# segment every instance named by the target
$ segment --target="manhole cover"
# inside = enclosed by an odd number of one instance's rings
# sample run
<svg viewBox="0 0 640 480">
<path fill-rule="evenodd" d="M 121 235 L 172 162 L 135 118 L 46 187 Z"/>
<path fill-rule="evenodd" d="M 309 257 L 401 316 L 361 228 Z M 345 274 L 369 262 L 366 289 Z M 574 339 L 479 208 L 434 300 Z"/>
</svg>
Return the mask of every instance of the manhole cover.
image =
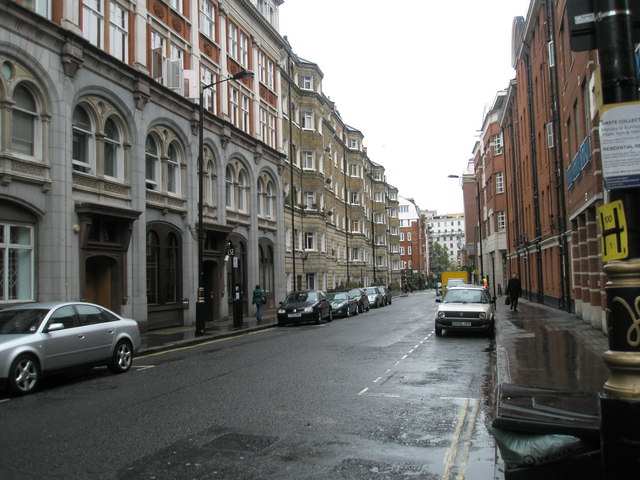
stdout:
<svg viewBox="0 0 640 480">
<path fill-rule="evenodd" d="M 276 442 L 278 439 L 277 437 L 250 435 L 231 433 L 229 434 L 225 434 L 215 439 L 208 444 L 211 447 L 215 449 L 237 451 L 256 452 L 261 450 Z"/>
</svg>

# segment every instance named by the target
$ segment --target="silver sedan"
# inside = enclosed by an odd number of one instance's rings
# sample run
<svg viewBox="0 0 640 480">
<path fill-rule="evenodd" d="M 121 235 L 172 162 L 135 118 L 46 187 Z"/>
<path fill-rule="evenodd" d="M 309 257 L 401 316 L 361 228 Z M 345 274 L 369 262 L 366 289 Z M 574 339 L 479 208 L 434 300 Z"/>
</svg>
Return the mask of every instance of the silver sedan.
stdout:
<svg viewBox="0 0 640 480">
<path fill-rule="evenodd" d="M 140 335 L 138 323 L 134 320 L 124 318 L 98 305 L 80 302 L 54 302 L 50 303 L 37 303 L 8 307 L 0 310 L 0 382 L 8 387 L 11 393 L 21 395 L 33 392 L 37 387 L 42 376 L 52 372 L 82 366 L 107 365 L 113 373 L 124 373 L 131 367 L 134 355 L 140 345 Z"/>
</svg>

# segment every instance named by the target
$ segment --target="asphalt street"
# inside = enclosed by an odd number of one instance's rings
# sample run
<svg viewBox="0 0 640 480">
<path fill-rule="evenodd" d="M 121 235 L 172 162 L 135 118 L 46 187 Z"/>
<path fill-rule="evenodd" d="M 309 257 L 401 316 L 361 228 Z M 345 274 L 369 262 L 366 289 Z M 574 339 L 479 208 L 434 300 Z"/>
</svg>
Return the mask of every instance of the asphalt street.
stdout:
<svg viewBox="0 0 640 480">
<path fill-rule="evenodd" d="M 139 357 L 130 373 L 115 376 L 100 368 L 49 379 L 38 393 L 22 398 L 0 398 L 0 469 L 3 479 L 41 478 L 214 479 L 422 479 L 496 479 L 494 444 L 484 425 L 493 384 L 493 340 L 478 335 L 447 335 L 438 339 L 433 333 L 434 297 L 433 291 L 395 298 L 392 305 L 331 323 L 271 329 Z"/>
</svg>

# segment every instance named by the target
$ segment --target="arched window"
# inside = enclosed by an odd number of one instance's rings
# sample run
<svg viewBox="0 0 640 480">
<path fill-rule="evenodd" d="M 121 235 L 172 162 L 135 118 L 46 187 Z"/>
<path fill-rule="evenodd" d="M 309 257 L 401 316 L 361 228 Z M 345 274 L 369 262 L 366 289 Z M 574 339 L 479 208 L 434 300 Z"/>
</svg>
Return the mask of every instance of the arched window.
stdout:
<svg viewBox="0 0 640 480">
<path fill-rule="evenodd" d="M 73 113 L 72 125 L 73 133 L 72 158 L 72 166 L 73 170 L 89 173 L 93 173 L 95 162 L 95 148 L 93 123 L 90 116 L 86 110 L 80 106 L 76 106 Z"/>
<path fill-rule="evenodd" d="M 225 174 L 225 204 L 228 209 L 233 207 L 234 194 L 233 190 L 234 180 L 234 171 L 231 166 L 227 166 Z"/>
<path fill-rule="evenodd" d="M 215 158 L 211 149 L 205 146 L 203 152 L 203 164 L 206 166 L 204 174 L 205 174 L 204 181 L 204 203 L 211 206 L 217 205 L 217 172 Z"/>
<path fill-rule="evenodd" d="M 24 155 L 34 157 L 38 152 L 36 143 L 39 135 L 38 122 L 38 110 L 36 101 L 30 90 L 25 85 L 19 85 L 14 89 L 13 98 L 14 103 L 12 115 L 12 148 L 14 152 Z"/>
<path fill-rule="evenodd" d="M 242 212 L 246 212 L 248 210 L 247 199 L 248 182 L 247 175 L 245 170 L 241 170 L 238 177 L 237 200 L 237 209 Z"/>
<path fill-rule="evenodd" d="M 275 197 L 274 190 L 274 185 L 270 180 L 267 184 L 265 202 L 265 216 L 269 218 L 273 218 Z"/>
<path fill-rule="evenodd" d="M 112 118 L 108 118 L 105 124 L 104 151 L 104 175 L 118 179 L 122 179 L 123 175 L 123 153 L 122 134 L 116 122 Z"/>
<path fill-rule="evenodd" d="M 147 137 L 145 147 L 145 166 L 146 188 L 153 190 L 157 189 L 157 184 L 159 173 L 160 158 L 158 144 L 154 136 L 150 134 Z"/>
<path fill-rule="evenodd" d="M 258 178 L 257 189 L 257 215 L 260 216 L 263 214 L 263 210 L 264 194 L 265 194 L 264 189 L 264 182 L 262 178 Z"/>
<path fill-rule="evenodd" d="M 215 165 L 213 161 L 209 161 L 207 164 L 205 174 L 204 197 L 204 203 L 210 205 L 214 205 L 216 196 L 215 169 Z"/>
<path fill-rule="evenodd" d="M 159 265 L 160 245 L 158 236 L 156 232 L 151 229 L 147 234 L 146 257 L 147 302 L 150 306 L 159 303 L 158 289 L 159 281 Z"/>
<path fill-rule="evenodd" d="M 169 146 L 168 152 L 167 169 L 167 181 L 166 186 L 168 193 L 179 194 L 179 170 L 180 166 L 179 151 L 174 141 Z"/>
</svg>

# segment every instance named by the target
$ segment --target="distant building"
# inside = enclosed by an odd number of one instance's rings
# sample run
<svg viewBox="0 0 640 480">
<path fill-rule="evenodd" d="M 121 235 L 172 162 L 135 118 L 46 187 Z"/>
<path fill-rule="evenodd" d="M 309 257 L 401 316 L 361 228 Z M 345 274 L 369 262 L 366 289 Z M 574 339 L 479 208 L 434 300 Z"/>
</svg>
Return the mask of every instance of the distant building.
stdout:
<svg viewBox="0 0 640 480">
<path fill-rule="evenodd" d="M 455 213 L 451 214 L 432 214 L 427 218 L 427 222 L 429 234 L 429 249 L 431 250 L 434 244 L 438 243 L 447 249 L 451 264 L 459 267 L 463 265 L 461 255 L 464 250 L 465 244 L 465 218 L 463 213 Z"/>
</svg>

